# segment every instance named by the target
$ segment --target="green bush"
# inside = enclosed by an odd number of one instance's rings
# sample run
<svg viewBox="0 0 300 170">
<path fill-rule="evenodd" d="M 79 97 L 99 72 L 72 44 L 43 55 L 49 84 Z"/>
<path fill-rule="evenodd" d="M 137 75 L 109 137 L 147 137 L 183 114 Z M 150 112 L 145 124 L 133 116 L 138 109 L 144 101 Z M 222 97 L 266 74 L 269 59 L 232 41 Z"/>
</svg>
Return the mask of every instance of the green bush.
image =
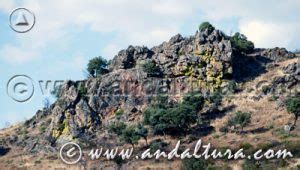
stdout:
<svg viewBox="0 0 300 170">
<path fill-rule="evenodd" d="M 222 93 L 220 91 L 216 91 L 210 95 L 209 98 L 210 103 L 211 103 L 217 106 L 221 104 L 223 97 Z"/>
<path fill-rule="evenodd" d="M 116 155 L 113 160 L 117 165 L 121 166 L 125 161 L 123 160 L 122 156 L 118 155 Z"/>
<path fill-rule="evenodd" d="M 203 170 L 207 169 L 209 165 L 206 160 L 193 158 L 189 158 L 191 159 L 184 159 L 182 165 L 182 170 Z"/>
<path fill-rule="evenodd" d="M 288 164 L 285 160 L 281 159 L 263 160 L 255 161 L 257 160 L 251 159 L 246 159 L 242 165 L 243 170 L 270 170 L 282 168 L 287 166 Z"/>
<path fill-rule="evenodd" d="M 286 108 L 289 113 L 294 114 L 294 126 L 296 126 L 296 124 L 298 117 L 300 113 L 300 97 L 289 97 L 286 101 Z"/>
<path fill-rule="evenodd" d="M 207 28 L 210 34 L 215 28 L 208 22 L 204 22 L 200 24 L 199 27 L 199 31 L 202 32 L 206 30 Z"/>
<path fill-rule="evenodd" d="M 259 167 L 257 163 L 253 160 L 246 159 L 242 165 L 243 170 L 259 170 Z"/>
<path fill-rule="evenodd" d="M 235 35 L 230 38 L 230 39 L 234 48 L 236 48 L 238 51 L 248 53 L 253 51 L 254 49 L 254 43 L 250 41 L 248 41 L 246 36 L 237 32 L 237 33 L 233 34 Z"/>
<path fill-rule="evenodd" d="M 160 75 L 160 69 L 157 65 L 153 60 L 146 62 L 143 66 L 143 70 L 149 75 L 153 76 L 157 76 Z"/>
<path fill-rule="evenodd" d="M 236 112 L 233 116 L 229 118 L 228 123 L 227 121 L 228 126 L 238 126 L 242 129 L 240 130 L 243 131 L 243 128 L 251 122 L 251 114 L 247 112 L 243 112 L 240 111 Z"/>
<path fill-rule="evenodd" d="M 155 105 L 147 109 L 143 114 L 144 118 L 144 122 L 145 124 L 149 124 L 153 129 L 156 134 L 178 134 L 187 132 L 192 124 L 196 123 L 198 118 L 197 113 L 202 107 L 203 105 L 203 100 L 202 96 L 193 94 L 184 97 L 182 102 L 178 104 L 173 106 L 171 105 L 168 107 L 164 107 L 166 106 L 159 107 L 159 105 Z"/>
<path fill-rule="evenodd" d="M 129 127 L 128 127 L 122 131 L 121 136 L 121 140 L 132 145 L 132 147 L 134 147 L 135 143 L 136 145 L 141 136 L 137 133 L 136 128 L 135 126 L 131 126 Z"/>
<path fill-rule="evenodd" d="M 87 92 L 87 88 L 83 85 L 85 84 L 79 84 L 78 93 L 79 97 L 85 100 L 88 100 Z"/>
<path fill-rule="evenodd" d="M 118 109 L 118 110 L 114 112 L 115 116 L 120 116 L 124 114 L 124 110 L 120 109 Z"/>
<path fill-rule="evenodd" d="M 245 142 L 243 143 L 241 143 L 239 147 L 240 148 L 238 149 L 243 148 L 244 152 L 247 154 L 252 154 L 253 151 L 254 153 L 254 149 L 253 145 L 249 144 L 251 143 Z"/>
<path fill-rule="evenodd" d="M 199 110 L 203 107 L 204 101 L 204 99 L 200 93 L 189 93 L 183 97 L 182 105 L 183 103 L 183 105 L 192 106 L 195 110 Z"/>
<path fill-rule="evenodd" d="M 285 141 L 284 143 L 284 147 L 282 147 L 288 150 L 292 153 L 295 158 L 299 158 L 300 156 L 300 142 L 296 141 Z"/>
<path fill-rule="evenodd" d="M 150 151 L 153 152 L 157 151 L 159 149 L 163 151 L 164 149 L 165 151 L 168 145 L 169 144 L 160 139 L 157 139 L 153 141 L 150 143 Z"/>
<path fill-rule="evenodd" d="M 227 133 L 228 131 L 228 127 L 227 126 L 224 126 L 220 127 L 219 131 L 223 133 Z"/>
<path fill-rule="evenodd" d="M 146 144 L 147 146 L 148 144 L 147 140 L 148 134 L 148 129 L 144 127 L 144 125 L 140 123 L 137 125 L 136 133 L 145 140 Z"/>
<path fill-rule="evenodd" d="M 104 74 L 108 72 L 107 67 L 108 63 L 107 60 L 103 59 L 100 55 L 99 57 L 96 57 L 90 60 L 87 66 L 87 70 L 90 75 L 94 77 L 98 75 L 100 75 Z"/>
<path fill-rule="evenodd" d="M 237 83 L 236 82 L 232 80 L 232 82 L 231 80 L 228 84 L 228 89 L 231 93 L 235 93 L 236 92 L 238 88 L 237 87 Z"/>
<path fill-rule="evenodd" d="M 172 103 L 169 102 L 169 97 L 166 95 L 158 95 L 154 100 L 153 107 L 162 108 L 166 109 L 171 107 L 173 106 Z"/>
<path fill-rule="evenodd" d="M 122 122 L 115 122 L 111 123 L 108 127 L 108 131 L 111 133 L 118 134 L 116 135 L 121 135 L 123 130 L 126 128 L 126 124 Z"/>
<path fill-rule="evenodd" d="M 39 129 L 40 132 L 43 133 L 46 131 L 47 127 L 45 125 L 41 125 Z"/>
</svg>

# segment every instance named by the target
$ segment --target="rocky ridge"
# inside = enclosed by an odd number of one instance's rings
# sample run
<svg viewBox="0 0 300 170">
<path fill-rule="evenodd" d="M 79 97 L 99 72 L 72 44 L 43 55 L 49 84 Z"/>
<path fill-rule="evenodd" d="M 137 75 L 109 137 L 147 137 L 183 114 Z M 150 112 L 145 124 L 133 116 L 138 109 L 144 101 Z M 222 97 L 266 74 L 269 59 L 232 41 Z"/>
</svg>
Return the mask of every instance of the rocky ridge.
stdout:
<svg viewBox="0 0 300 170">
<path fill-rule="evenodd" d="M 229 82 L 235 78 L 235 72 L 240 73 L 236 76 L 243 76 L 241 68 L 253 67 L 253 63 L 258 64 L 262 70 L 271 63 L 296 57 L 295 55 L 282 48 L 266 49 L 256 49 L 252 54 L 247 54 L 241 53 L 232 47 L 229 37 L 222 32 L 215 29 L 210 32 L 208 29 L 202 32 L 198 32 L 193 36 L 185 38 L 179 34 L 174 36 L 170 40 L 150 49 L 146 47 L 130 46 L 126 49 L 119 52 L 111 62 L 108 68 L 110 72 L 104 75 L 82 81 L 66 81 L 62 87 L 60 96 L 54 104 L 49 108 L 39 110 L 33 118 L 25 122 L 24 126 L 31 131 L 26 135 L 11 136 L 7 139 L 2 140 L 2 145 L 17 145 L 23 147 L 29 151 L 33 151 L 42 150 L 46 152 L 50 151 L 66 141 L 73 140 L 83 140 L 96 143 L 100 141 L 102 143 L 109 142 L 106 127 L 109 123 L 115 119 L 114 114 L 117 110 L 124 110 L 127 114 L 121 117 L 124 121 L 129 122 L 137 121 L 141 118 L 141 113 L 151 102 L 155 95 L 162 94 L 168 94 L 171 101 L 179 101 L 182 95 L 195 90 L 200 92 L 207 96 L 217 89 L 226 88 Z M 299 82 L 299 63 L 293 63 L 283 70 L 287 75 L 278 78 L 274 80 L 274 84 L 281 84 L 288 87 L 295 87 Z M 159 69 L 160 73 L 156 75 L 149 74 L 143 70 L 143 65 L 149 61 L 153 61 Z M 22 134 L 23 129 L 18 129 L 16 134 Z M 36 134 L 40 135 L 41 139 L 36 138 Z M 40 127 L 46 127 L 42 131 Z M 33 133 L 38 128 L 38 132 Z"/>
</svg>

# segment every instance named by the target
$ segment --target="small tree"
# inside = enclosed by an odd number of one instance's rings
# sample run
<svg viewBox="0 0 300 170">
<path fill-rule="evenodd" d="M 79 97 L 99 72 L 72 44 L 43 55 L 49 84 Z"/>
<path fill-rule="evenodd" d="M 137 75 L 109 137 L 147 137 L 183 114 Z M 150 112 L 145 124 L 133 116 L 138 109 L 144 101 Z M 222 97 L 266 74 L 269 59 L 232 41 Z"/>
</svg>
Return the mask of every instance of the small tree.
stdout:
<svg viewBox="0 0 300 170">
<path fill-rule="evenodd" d="M 107 67 L 108 63 L 107 60 L 103 59 L 100 55 L 100 57 L 96 57 L 90 60 L 87 66 L 87 70 L 91 76 L 92 75 L 94 78 L 97 75 L 101 75 L 106 73 L 108 72 Z"/>
<path fill-rule="evenodd" d="M 88 100 L 87 91 L 87 89 L 84 84 L 80 84 L 78 88 L 78 94 L 80 97 L 81 98 L 85 100 Z"/>
<path fill-rule="evenodd" d="M 237 91 L 237 83 L 233 80 L 228 83 L 228 88 L 229 92 L 234 93 Z"/>
<path fill-rule="evenodd" d="M 243 128 L 251 122 L 251 114 L 247 112 L 243 112 L 239 111 L 235 113 L 234 116 L 230 117 L 227 124 L 230 126 L 234 126 L 238 125 L 241 129 L 242 132 L 243 130 Z"/>
<path fill-rule="evenodd" d="M 175 134 L 186 133 L 189 129 L 191 125 L 197 122 L 197 112 L 202 109 L 204 101 L 202 96 L 200 94 L 192 93 L 185 96 L 184 97 L 182 102 L 174 105 L 168 104 L 163 105 L 159 104 L 155 104 L 155 105 L 149 108 L 143 113 L 144 119 L 144 123 L 150 125 L 153 129 L 156 134 L 161 134 L 165 135 L 166 133 L 171 134 Z"/>
<path fill-rule="evenodd" d="M 146 62 L 143 66 L 143 70 L 148 74 L 152 76 L 156 76 L 160 75 L 160 69 L 153 60 Z"/>
<path fill-rule="evenodd" d="M 123 130 L 121 136 L 121 140 L 132 145 L 133 149 L 135 147 L 133 146 L 139 142 L 137 141 L 141 138 L 140 137 L 137 133 L 136 131 L 136 127 L 135 126 L 131 126 Z"/>
<path fill-rule="evenodd" d="M 286 108 L 289 113 L 294 114 L 294 125 L 292 126 L 296 126 L 296 124 L 298 117 L 300 113 L 300 97 L 291 97 L 287 99 L 286 102 Z"/>
<path fill-rule="evenodd" d="M 108 128 L 108 131 L 111 133 L 118 134 L 116 135 L 121 135 L 123 130 L 126 128 L 126 124 L 122 122 L 115 122 L 111 124 L 110 124 Z"/>
<path fill-rule="evenodd" d="M 235 35 L 230 38 L 230 39 L 232 43 L 233 47 L 234 47 L 238 50 L 242 52 L 248 53 L 252 51 L 253 51 L 254 47 L 254 43 L 250 41 L 248 41 L 246 36 L 237 32 L 237 33 L 233 34 Z"/>
<path fill-rule="evenodd" d="M 208 164 L 206 160 L 193 158 L 185 158 L 182 163 L 182 169 L 189 170 L 203 170 L 207 169 L 209 164 Z"/>
<path fill-rule="evenodd" d="M 140 123 L 139 123 L 136 130 L 137 134 L 142 137 L 145 141 L 147 146 L 148 146 L 147 138 L 148 134 L 148 129 L 143 126 L 145 125 L 143 125 Z"/>
<path fill-rule="evenodd" d="M 223 97 L 222 93 L 220 91 L 216 91 L 212 93 L 209 97 L 209 102 L 212 104 L 211 109 L 213 111 L 217 111 L 219 106 L 219 104 L 220 106 L 223 98 Z"/>
<path fill-rule="evenodd" d="M 209 33 L 213 31 L 215 28 L 208 22 L 204 22 L 200 24 L 199 27 L 199 31 L 202 32 L 206 30 L 207 28 L 209 32 Z"/>
</svg>

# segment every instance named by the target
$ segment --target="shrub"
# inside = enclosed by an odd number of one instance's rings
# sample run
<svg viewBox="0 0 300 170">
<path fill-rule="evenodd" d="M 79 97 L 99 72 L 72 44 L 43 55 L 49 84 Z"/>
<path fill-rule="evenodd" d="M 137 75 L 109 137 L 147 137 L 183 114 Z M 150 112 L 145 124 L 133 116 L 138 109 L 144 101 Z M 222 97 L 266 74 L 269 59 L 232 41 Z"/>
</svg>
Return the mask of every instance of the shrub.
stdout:
<svg viewBox="0 0 300 170">
<path fill-rule="evenodd" d="M 85 100 L 87 100 L 87 88 L 82 84 L 80 84 L 78 91 L 78 93 L 81 98 Z"/>
<path fill-rule="evenodd" d="M 44 133 L 46 131 L 47 127 L 45 125 L 41 125 L 39 129 L 41 133 Z"/>
<path fill-rule="evenodd" d="M 281 169 L 289 164 L 284 160 L 283 159 L 261 160 L 258 161 L 253 159 L 246 159 L 242 165 L 243 170 L 258 170 L 262 169 L 266 170 L 277 169 Z"/>
<path fill-rule="evenodd" d="M 228 127 L 227 126 L 224 126 L 220 127 L 219 131 L 223 133 L 227 133 L 228 131 Z"/>
<path fill-rule="evenodd" d="M 168 103 L 168 96 L 159 96 L 153 106 L 150 107 L 143 112 L 144 122 L 145 124 L 149 124 L 153 129 L 156 134 L 163 134 L 170 133 L 168 134 L 186 132 L 189 128 L 191 124 L 196 123 L 198 118 L 197 113 L 203 106 L 203 98 L 200 94 L 192 93 L 183 97 L 183 101 L 180 103 L 175 105 Z"/>
<path fill-rule="evenodd" d="M 169 99 L 167 95 L 158 95 L 155 99 L 153 106 L 153 107 L 162 108 L 166 109 L 171 107 L 173 106 L 172 103 L 171 103 L 168 101 Z"/>
<path fill-rule="evenodd" d="M 159 68 L 153 60 L 146 62 L 143 66 L 143 70 L 149 75 L 153 76 L 157 76 L 160 75 L 160 70 Z"/>
<path fill-rule="evenodd" d="M 231 93 L 235 93 L 237 90 L 237 83 L 234 81 L 230 81 L 228 84 L 228 89 Z"/>
<path fill-rule="evenodd" d="M 254 147 L 249 143 L 247 142 L 243 142 L 245 143 L 241 143 L 239 147 L 239 148 L 243 148 L 243 149 L 246 154 L 250 154 L 254 151 Z"/>
<path fill-rule="evenodd" d="M 117 165 L 121 166 L 124 162 L 123 158 L 119 155 L 116 155 L 113 160 Z"/>
<path fill-rule="evenodd" d="M 220 91 L 216 91 L 210 95 L 209 98 L 210 103 L 214 104 L 216 106 L 220 105 L 223 98 L 223 96 L 221 92 Z"/>
<path fill-rule="evenodd" d="M 148 133 L 148 129 L 144 127 L 144 125 L 140 123 L 137 125 L 137 127 L 136 131 L 138 135 L 144 139 L 146 143 L 147 146 L 148 144 L 147 139 Z"/>
<path fill-rule="evenodd" d="M 120 109 L 118 109 L 115 113 L 114 111 L 115 116 L 120 116 L 124 114 L 124 110 Z"/>
<path fill-rule="evenodd" d="M 234 116 L 230 117 L 227 123 L 230 126 L 234 126 L 238 125 L 241 129 L 242 132 L 243 130 L 243 128 L 250 123 L 251 119 L 251 114 L 247 112 L 243 112 L 239 111 L 235 113 Z"/>
<path fill-rule="evenodd" d="M 259 170 L 259 167 L 257 163 L 253 160 L 246 159 L 242 165 L 243 170 Z"/>
<path fill-rule="evenodd" d="M 118 134 L 116 135 L 121 135 L 123 130 L 126 128 L 126 124 L 122 122 L 113 122 L 115 123 L 111 123 L 108 128 L 108 131 L 111 133 Z"/>
<path fill-rule="evenodd" d="M 254 43 L 250 41 L 248 41 L 246 36 L 237 32 L 237 33 L 233 34 L 235 35 L 230 38 L 230 39 L 234 48 L 236 48 L 238 51 L 248 53 L 252 51 L 253 51 L 254 47 Z"/>
<path fill-rule="evenodd" d="M 99 57 L 96 57 L 90 60 L 87 66 L 87 70 L 90 75 L 94 77 L 98 75 L 100 75 L 104 74 L 108 72 L 107 67 L 108 63 L 107 60 L 103 59 L 100 55 Z"/>
<path fill-rule="evenodd" d="M 164 134 L 168 133 L 169 134 L 180 133 L 184 133 L 188 130 L 189 130 L 190 125 L 197 122 L 197 117 L 198 119 L 197 112 L 202 108 L 203 104 L 203 100 L 202 96 L 193 94 L 184 97 L 183 102 L 178 104 L 174 106 L 170 105 L 168 107 L 157 105 L 155 105 L 149 108 L 143 113 L 144 117 L 144 123 L 147 124 L 151 125 L 151 126 L 156 134 Z"/>
<path fill-rule="evenodd" d="M 199 110 L 203 107 L 204 101 L 204 99 L 201 94 L 197 93 L 190 93 L 188 94 L 183 97 L 183 101 L 182 103 L 183 105 L 192 106 L 195 110 Z"/>
<path fill-rule="evenodd" d="M 285 148 L 291 152 L 292 154 L 293 152 L 293 156 L 297 158 L 298 157 L 300 157 L 300 142 L 294 141 L 285 141 L 284 144 L 284 148 Z"/>
<path fill-rule="evenodd" d="M 208 22 L 204 22 L 200 24 L 199 27 L 199 31 L 202 32 L 206 30 L 207 28 L 210 34 L 215 28 Z"/>
<path fill-rule="evenodd" d="M 146 109 L 143 113 L 143 122 L 146 124 L 150 124 L 150 116 L 152 120 L 152 113 L 156 113 L 157 111 L 155 107 L 150 107 Z"/>
<path fill-rule="evenodd" d="M 270 92 L 270 87 L 266 85 L 262 87 L 262 91 L 265 95 Z"/>
<path fill-rule="evenodd" d="M 157 139 L 153 141 L 150 143 L 150 148 L 151 152 L 154 152 L 158 150 L 158 149 L 163 150 L 165 150 L 167 147 L 168 145 L 169 144 L 160 139 Z"/>
<path fill-rule="evenodd" d="M 291 97 L 287 99 L 286 102 L 286 108 L 289 113 L 294 114 L 294 126 L 296 126 L 296 124 L 300 111 L 300 97 Z"/>
<path fill-rule="evenodd" d="M 203 170 L 207 169 L 208 165 L 209 165 L 206 161 L 202 159 L 191 158 L 189 159 L 184 159 L 182 165 L 182 169 L 187 170 Z"/>
<path fill-rule="evenodd" d="M 141 136 L 139 136 L 136 130 L 136 127 L 135 126 L 131 126 L 123 130 L 121 136 L 121 140 L 132 145 L 133 148 L 135 143 L 136 145 Z"/>
</svg>

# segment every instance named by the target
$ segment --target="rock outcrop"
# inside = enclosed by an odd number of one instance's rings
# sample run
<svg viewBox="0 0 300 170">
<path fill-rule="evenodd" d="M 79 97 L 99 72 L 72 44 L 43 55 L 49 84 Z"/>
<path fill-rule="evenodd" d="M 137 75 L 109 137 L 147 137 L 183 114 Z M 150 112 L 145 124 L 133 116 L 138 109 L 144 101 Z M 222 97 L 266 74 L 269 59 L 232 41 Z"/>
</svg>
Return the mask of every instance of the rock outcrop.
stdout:
<svg viewBox="0 0 300 170">
<path fill-rule="evenodd" d="M 294 62 L 283 68 L 283 70 L 282 70 L 284 74 L 283 76 L 278 76 L 274 78 L 273 83 L 272 83 L 274 87 L 273 88 L 274 90 L 283 89 L 287 89 L 291 90 L 294 89 L 299 91 L 300 89 L 300 62 Z"/>
<path fill-rule="evenodd" d="M 274 61 L 283 61 L 283 60 L 295 58 L 295 54 L 286 50 L 285 48 L 281 48 L 275 47 L 277 48 L 269 49 L 263 49 L 260 51 L 260 55 L 265 57 Z"/>
<path fill-rule="evenodd" d="M 234 70 L 233 60 L 242 56 L 235 56 L 229 37 L 217 29 L 210 31 L 196 32 L 196 34 L 187 38 L 182 37 L 180 34 L 173 36 L 170 40 L 150 49 L 146 47 L 130 46 L 126 49 L 119 52 L 110 63 L 108 67 L 110 72 L 95 78 L 90 78 L 83 81 L 68 81 L 63 85 L 58 99 L 49 109 L 38 111 L 37 115 L 26 123 L 27 128 L 34 129 L 37 127 L 46 126 L 40 133 L 44 140 L 37 142 L 34 135 L 24 138 L 18 138 L 10 143 L 17 143 L 23 146 L 31 146 L 27 150 L 33 150 L 44 145 L 39 145 L 39 142 L 49 146 L 62 143 L 67 140 L 72 139 L 100 140 L 102 143 L 106 137 L 107 139 L 105 126 L 115 117 L 114 113 L 118 110 L 123 110 L 126 114 L 124 121 L 134 121 L 139 119 L 143 110 L 151 103 L 152 99 L 158 95 L 164 94 L 168 94 L 170 101 L 179 101 L 183 94 L 194 91 L 199 91 L 206 95 L 226 86 L 231 79 Z M 288 52 L 284 49 L 274 48 L 276 49 L 259 49 L 252 55 L 247 55 L 242 57 L 263 56 L 268 59 L 277 61 L 294 57 L 294 54 Z M 274 82 L 278 83 L 285 84 L 289 87 L 299 83 L 299 63 L 292 65 L 285 69 L 286 76 L 279 78 Z M 161 74 L 154 76 L 146 72 L 143 68 L 144 64 L 150 61 L 154 62 L 159 69 Z M 98 136 L 91 139 L 89 135 L 98 135 Z M 245 66 L 249 63 L 243 63 Z"/>
</svg>

